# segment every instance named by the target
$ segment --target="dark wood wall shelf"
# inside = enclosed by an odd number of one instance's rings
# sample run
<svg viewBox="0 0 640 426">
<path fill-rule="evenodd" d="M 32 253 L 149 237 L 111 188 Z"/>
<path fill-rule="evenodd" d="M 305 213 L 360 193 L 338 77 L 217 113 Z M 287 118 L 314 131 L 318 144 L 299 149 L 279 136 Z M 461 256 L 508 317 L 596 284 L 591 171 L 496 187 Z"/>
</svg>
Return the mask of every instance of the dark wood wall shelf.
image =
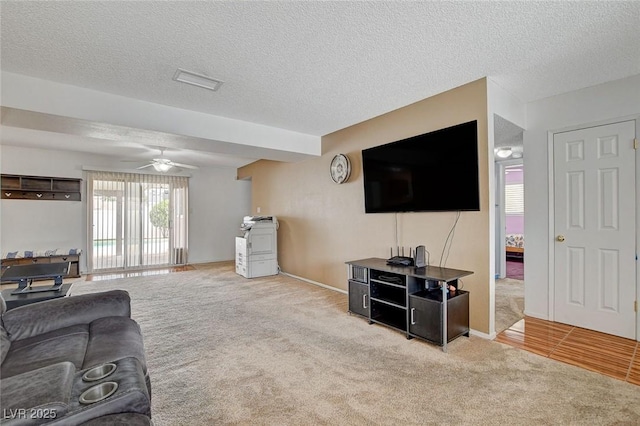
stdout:
<svg viewBox="0 0 640 426">
<path fill-rule="evenodd" d="M 54 177 L 34 176 L 17 175 L 1 174 L 1 199 L 43 200 L 81 201 L 81 185 L 82 179 Z"/>
</svg>

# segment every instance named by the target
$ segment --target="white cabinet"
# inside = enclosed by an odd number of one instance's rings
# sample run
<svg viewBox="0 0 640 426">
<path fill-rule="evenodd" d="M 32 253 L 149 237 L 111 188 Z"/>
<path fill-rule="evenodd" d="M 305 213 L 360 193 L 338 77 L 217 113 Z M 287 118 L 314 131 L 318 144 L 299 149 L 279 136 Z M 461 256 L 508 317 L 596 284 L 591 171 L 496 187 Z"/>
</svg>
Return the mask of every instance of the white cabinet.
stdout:
<svg viewBox="0 0 640 426">
<path fill-rule="evenodd" d="M 253 224 L 250 229 L 246 230 L 245 235 L 241 237 L 236 237 L 236 273 L 248 278 L 275 275 L 278 273 L 277 251 L 277 222 L 266 221 Z"/>
</svg>

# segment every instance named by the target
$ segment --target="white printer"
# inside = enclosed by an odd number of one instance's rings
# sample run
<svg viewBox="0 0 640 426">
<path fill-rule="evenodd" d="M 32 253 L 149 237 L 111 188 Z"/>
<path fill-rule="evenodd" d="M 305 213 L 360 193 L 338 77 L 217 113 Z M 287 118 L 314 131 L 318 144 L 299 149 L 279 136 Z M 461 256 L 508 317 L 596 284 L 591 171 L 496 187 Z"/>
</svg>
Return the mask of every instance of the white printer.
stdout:
<svg viewBox="0 0 640 426">
<path fill-rule="evenodd" d="M 251 278 L 278 274 L 277 249 L 277 233 L 278 225 L 277 218 L 273 216 L 245 216 L 242 224 L 240 228 L 243 233 L 243 236 L 236 237 L 236 273 L 237 273 L 247 278 Z"/>
</svg>

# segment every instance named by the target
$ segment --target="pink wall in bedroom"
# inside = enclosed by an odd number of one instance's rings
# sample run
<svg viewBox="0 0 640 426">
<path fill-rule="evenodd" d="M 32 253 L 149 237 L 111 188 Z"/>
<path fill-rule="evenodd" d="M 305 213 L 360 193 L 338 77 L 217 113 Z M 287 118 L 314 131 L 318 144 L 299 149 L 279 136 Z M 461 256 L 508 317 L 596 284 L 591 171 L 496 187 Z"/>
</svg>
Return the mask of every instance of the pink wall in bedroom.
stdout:
<svg viewBox="0 0 640 426">
<path fill-rule="evenodd" d="M 524 234 L 524 216 L 520 215 L 506 214 L 506 234 Z M 523 175 L 522 166 L 518 166 L 516 170 L 511 169 L 507 168 L 508 172 L 505 175 L 505 184 L 512 184 L 523 183 Z"/>
<path fill-rule="evenodd" d="M 524 234 L 524 215 L 506 215 L 506 234 Z"/>
<path fill-rule="evenodd" d="M 512 184 L 523 183 L 523 175 L 522 166 L 518 166 L 517 169 L 514 169 L 506 168 L 507 173 L 505 173 L 505 183 L 508 184 Z"/>
</svg>

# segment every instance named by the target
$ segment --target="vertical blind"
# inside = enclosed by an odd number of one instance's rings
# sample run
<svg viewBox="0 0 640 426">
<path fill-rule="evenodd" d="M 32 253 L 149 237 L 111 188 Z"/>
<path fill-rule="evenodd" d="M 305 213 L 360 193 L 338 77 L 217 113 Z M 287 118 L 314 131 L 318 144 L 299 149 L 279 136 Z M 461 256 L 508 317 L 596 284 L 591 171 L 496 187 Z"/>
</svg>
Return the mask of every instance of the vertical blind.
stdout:
<svg viewBox="0 0 640 426">
<path fill-rule="evenodd" d="M 88 268 L 90 272 L 119 269 L 136 269 L 151 266 L 171 265 L 187 263 L 188 245 L 188 177 L 177 176 L 93 171 L 88 173 L 88 224 L 89 228 L 88 257 Z"/>
</svg>

